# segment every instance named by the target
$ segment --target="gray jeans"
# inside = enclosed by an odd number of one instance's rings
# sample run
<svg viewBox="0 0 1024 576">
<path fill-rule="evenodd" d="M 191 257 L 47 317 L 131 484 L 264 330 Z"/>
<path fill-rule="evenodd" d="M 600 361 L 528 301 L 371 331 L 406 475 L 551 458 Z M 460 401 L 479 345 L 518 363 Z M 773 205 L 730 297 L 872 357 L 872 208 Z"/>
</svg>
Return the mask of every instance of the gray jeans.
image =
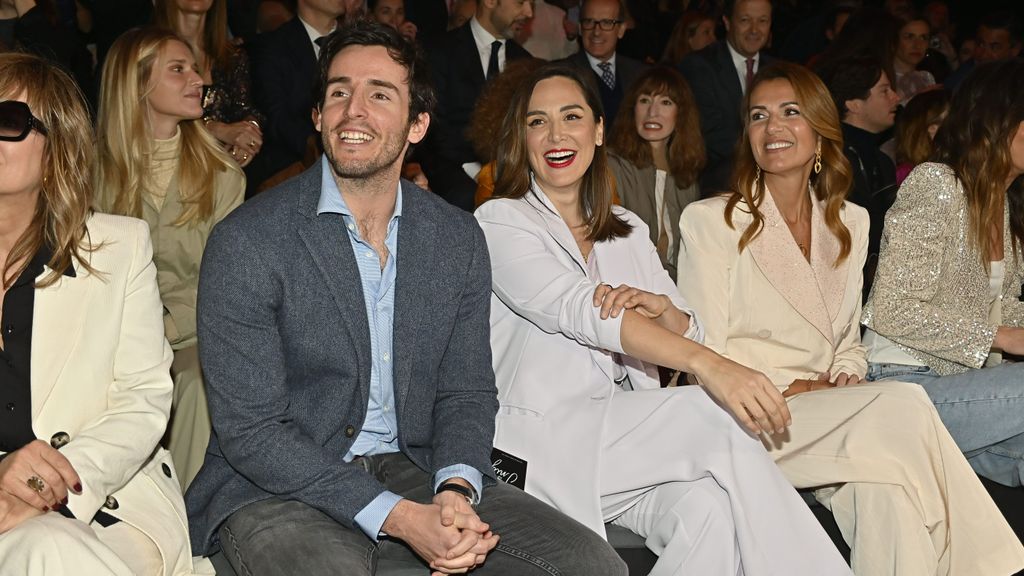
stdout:
<svg viewBox="0 0 1024 576">
<path fill-rule="evenodd" d="M 230 516 L 219 530 L 221 545 L 226 557 L 240 576 L 289 575 L 300 574 L 317 575 L 373 576 L 381 559 L 422 564 L 425 575 L 429 570 L 403 542 L 383 538 L 376 544 L 359 530 L 346 528 L 318 510 L 300 502 L 269 499 L 246 505 Z M 582 576 L 627 575 L 626 566 L 609 544 L 586 527 L 522 491 L 499 482 L 485 490 L 477 512 L 500 538 L 497 546 L 487 557 L 486 562 L 471 573 L 482 576 Z M 365 457 L 358 462 L 393 492 L 413 501 L 427 503 L 433 498 L 428 473 L 420 469 L 401 453 Z"/>
</svg>

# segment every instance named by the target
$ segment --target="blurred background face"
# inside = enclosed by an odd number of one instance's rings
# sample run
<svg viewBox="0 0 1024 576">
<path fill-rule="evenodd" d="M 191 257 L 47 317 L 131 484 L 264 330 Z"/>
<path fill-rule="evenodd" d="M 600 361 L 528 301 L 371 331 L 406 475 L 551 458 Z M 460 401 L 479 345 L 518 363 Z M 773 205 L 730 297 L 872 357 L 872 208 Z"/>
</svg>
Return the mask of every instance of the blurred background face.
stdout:
<svg viewBox="0 0 1024 576">
<path fill-rule="evenodd" d="M 581 38 L 584 50 L 593 57 L 603 61 L 608 59 L 615 53 L 618 41 L 624 35 L 625 25 L 619 21 L 621 17 L 619 0 L 588 0 L 582 8 L 580 16 L 581 24 Z M 618 22 L 608 30 L 603 29 L 601 22 L 607 23 L 612 21 Z M 588 25 L 593 27 L 587 29 Z"/>
<path fill-rule="evenodd" d="M 675 129 L 678 109 L 676 103 L 666 95 L 654 94 L 641 94 L 634 107 L 634 115 L 637 132 L 642 139 L 650 143 L 659 143 L 667 141 Z"/>
<path fill-rule="evenodd" d="M 900 30 L 895 56 L 897 60 L 910 68 L 914 68 L 924 59 L 930 39 L 930 28 L 924 20 L 914 20 L 905 24 Z"/>
<path fill-rule="evenodd" d="M 754 57 L 768 42 L 770 35 L 772 11 L 770 0 L 738 0 L 735 5 L 732 16 L 723 18 L 727 34 L 727 39 L 732 48 L 745 57 Z"/>
<path fill-rule="evenodd" d="M 455 4 L 449 20 L 449 29 L 454 29 L 460 27 L 470 20 L 477 11 L 477 4 L 476 0 L 456 0 Z"/>
<path fill-rule="evenodd" d="M 898 94 L 892 89 L 890 81 L 886 73 L 882 72 L 878 82 L 872 87 L 867 98 L 863 100 L 853 101 L 859 103 L 858 118 L 858 126 L 872 133 L 881 133 L 894 125 L 895 114 L 899 98 Z"/>
<path fill-rule="evenodd" d="M 700 50 L 711 44 L 715 41 L 715 22 L 711 19 L 706 19 L 700 21 L 688 39 L 689 46 L 691 51 L 695 51 Z"/>
<path fill-rule="evenodd" d="M 528 0 L 496 0 L 496 4 L 490 14 L 490 23 L 493 29 L 504 38 L 513 38 L 522 30 L 524 26 L 533 16 L 532 1 Z"/>
<path fill-rule="evenodd" d="M 397 29 L 405 20 L 405 15 L 404 0 L 378 0 L 378 1 L 371 15 L 377 22 L 390 26 Z"/>
<path fill-rule="evenodd" d="M 1009 31 L 1005 29 L 996 29 L 980 26 L 978 30 L 974 58 L 978 64 L 1008 59 L 1017 56 L 1018 48 L 1013 43 Z"/>
</svg>

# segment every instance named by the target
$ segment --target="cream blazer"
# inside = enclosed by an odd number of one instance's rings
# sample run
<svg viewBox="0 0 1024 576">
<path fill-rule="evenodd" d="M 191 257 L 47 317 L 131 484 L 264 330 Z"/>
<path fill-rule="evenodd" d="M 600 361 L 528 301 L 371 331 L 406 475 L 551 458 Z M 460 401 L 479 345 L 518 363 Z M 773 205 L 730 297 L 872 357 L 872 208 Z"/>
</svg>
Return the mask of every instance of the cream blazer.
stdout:
<svg viewBox="0 0 1024 576">
<path fill-rule="evenodd" d="M 815 201 L 812 210 L 810 263 L 804 258 L 769 193 L 760 206 L 765 222 L 760 234 L 740 253 L 738 247 L 739 238 L 751 220 L 742 201 L 733 212 L 734 230 L 724 222 L 725 197 L 716 197 L 689 204 L 680 220 L 681 242 L 678 283 L 680 294 L 698 310 L 706 326 L 705 345 L 739 363 L 761 369 L 781 391 L 797 379 L 814 378 L 827 371 L 862 376 L 866 373 L 866 352 L 860 342 L 859 323 L 861 308 L 862 268 L 866 257 L 869 219 L 865 209 L 845 202 L 840 214 L 852 237 L 851 255 L 837 267 L 832 266 L 841 247 L 838 241 L 826 228 L 823 205 Z"/>
<path fill-rule="evenodd" d="M 901 186 L 894 204 L 887 213 L 876 277 L 864 313 L 864 324 L 894 342 L 905 351 L 943 376 L 982 367 L 990 353 L 998 326 L 989 322 L 989 275 L 982 263 L 980 254 L 969 238 L 969 213 L 963 186 L 948 165 L 925 162 L 915 168 Z M 1024 304 L 1020 300 L 1024 271 L 1024 255 L 1014 250 L 1010 222 L 1010 209 L 1007 201 L 1004 207 L 1004 252 L 1005 272 L 1001 296 L 1002 325 L 1024 327 Z"/>
<path fill-rule="evenodd" d="M 492 265 L 491 343 L 500 407 L 496 418 L 495 447 L 527 461 L 526 490 L 604 536 L 599 469 L 602 430 L 615 425 L 606 418 L 615 386 L 612 353 L 623 354 L 620 337 L 621 317 L 602 320 L 591 299 L 599 282 L 592 277 L 569 228 L 544 193 L 536 188 L 520 199 L 497 199 L 486 202 L 475 213 L 486 237 Z M 648 228 L 635 214 L 616 206 L 614 212 L 633 226 L 630 236 L 594 244 L 592 253 L 601 272 L 601 282 L 615 286 L 625 284 L 670 297 L 674 305 L 692 317 L 686 336 L 700 342 L 704 334 L 691 309 L 678 294 L 648 236 Z M 656 367 L 623 355 L 622 360 L 633 390 L 660 388 Z"/>
<path fill-rule="evenodd" d="M 87 239 L 95 249 L 86 253 L 97 274 L 92 274 L 76 262 L 75 277 L 62 276 L 56 284 L 37 290 L 34 303 L 31 360 L 32 427 L 37 438 L 48 441 L 56 437 L 70 440 L 60 450 L 79 474 L 83 488 L 82 495 L 68 494 L 68 507 L 77 519 L 89 522 L 100 509 L 147 534 L 160 548 L 166 574 L 190 574 L 192 568 L 184 503 L 168 452 L 157 446 L 167 424 L 173 387 L 169 373 L 173 353 L 166 341 L 148 227 L 141 220 L 95 213 L 89 220 Z"/>
</svg>

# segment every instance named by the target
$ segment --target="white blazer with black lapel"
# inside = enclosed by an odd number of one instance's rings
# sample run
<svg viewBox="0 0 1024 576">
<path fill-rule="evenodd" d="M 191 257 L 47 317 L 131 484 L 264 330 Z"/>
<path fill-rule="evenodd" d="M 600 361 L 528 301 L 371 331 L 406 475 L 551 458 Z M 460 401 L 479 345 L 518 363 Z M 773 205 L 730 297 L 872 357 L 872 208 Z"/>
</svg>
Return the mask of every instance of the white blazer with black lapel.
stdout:
<svg viewBox="0 0 1024 576">
<path fill-rule="evenodd" d="M 768 192 L 759 208 L 765 220 L 761 232 L 742 252 L 738 252 L 738 240 L 752 219 L 741 201 L 733 212 L 733 230 L 724 222 L 725 197 L 715 197 L 690 204 L 684 211 L 680 221 L 681 244 L 678 273 L 680 293 L 697 308 L 706 327 L 706 345 L 739 363 L 764 371 L 778 388 L 785 389 L 796 378 L 815 378 L 828 371 L 835 375 L 841 372 L 863 376 L 866 371 L 865 353 L 859 334 L 861 271 L 867 248 L 868 218 L 865 209 L 845 202 L 840 215 L 852 238 L 851 255 L 838 266 L 833 266 L 840 249 L 839 241 L 826 227 L 823 204 L 815 200 L 812 212 L 811 262 L 804 258 Z"/>
<path fill-rule="evenodd" d="M 324 167 L 318 163 L 300 175 L 242 205 L 216 226 L 204 253 L 199 292 L 199 343 L 214 430 L 204 464 L 186 495 L 195 554 L 209 554 L 216 550 L 219 525 L 232 513 L 250 503 L 274 497 L 293 499 L 315 506 L 343 526 L 353 527 L 354 516 L 382 492 L 385 486 L 357 466 L 342 463 L 366 419 L 372 364 L 366 306 L 355 254 L 339 213 L 317 213 Z M 494 481 L 489 459 L 497 401 L 488 346 L 489 264 L 484 238 L 471 215 L 402 180 L 403 207 L 398 234 L 393 343 L 394 380 L 400 451 L 429 473 L 460 462 L 478 469 L 488 485 Z"/>
<path fill-rule="evenodd" d="M 172 354 L 164 336 L 163 320 L 148 226 L 140 220 L 95 213 L 88 222 L 88 238 L 96 250 L 84 252 L 98 274 L 93 274 L 76 262 L 74 277 L 63 276 L 56 284 L 37 290 L 34 301 L 31 369 L 32 379 L 32 424 L 36 437 L 47 442 L 56 437 L 70 440 L 60 449 L 82 479 L 82 494 L 69 493 L 68 508 L 77 518 L 89 523 L 100 510 L 144 532 L 159 547 L 167 575 L 192 572 L 184 506 L 178 482 L 173 476 L 169 453 L 156 445 L 166 429 L 171 404 L 172 384 L 169 373 Z"/>
<path fill-rule="evenodd" d="M 599 280 L 592 278 L 572 233 L 544 193 L 535 188 L 521 199 L 497 199 L 486 202 L 475 212 L 487 239 L 492 265 L 491 342 L 500 406 L 496 423 L 495 446 L 527 461 L 526 490 L 603 535 L 600 466 L 602 438 L 610 403 L 615 386 L 612 353 L 623 354 L 619 334 L 622 316 L 603 320 L 591 301 Z M 648 237 L 647 227 L 637 216 L 618 206 L 613 210 L 634 227 L 628 237 L 595 243 L 590 257 L 597 259 L 601 282 L 616 286 L 624 284 L 668 296 L 678 308 L 692 315 L 692 308 L 679 296 Z M 620 356 L 634 390 L 660 388 L 656 367 L 624 355 Z M 696 320 L 685 335 L 699 341 L 703 334 Z"/>
</svg>

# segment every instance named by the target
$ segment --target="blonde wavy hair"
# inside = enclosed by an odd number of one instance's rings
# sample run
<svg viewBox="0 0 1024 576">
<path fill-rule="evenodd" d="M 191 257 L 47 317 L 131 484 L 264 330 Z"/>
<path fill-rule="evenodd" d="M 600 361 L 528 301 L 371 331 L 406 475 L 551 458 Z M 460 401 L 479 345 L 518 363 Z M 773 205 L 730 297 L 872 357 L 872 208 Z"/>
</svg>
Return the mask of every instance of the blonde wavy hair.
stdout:
<svg viewBox="0 0 1024 576">
<path fill-rule="evenodd" d="M 148 184 L 152 159 L 153 130 L 149 120 L 147 97 L 155 87 L 153 71 L 165 46 L 171 42 L 184 42 L 170 30 L 149 27 L 130 30 L 117 39 L 109 51 L 103 69 L 97 130 L 99 156 L 95 177 L 96 189 L 101 198 L 100 208 L 111 213 L 137 217 L 142 217 L 142 196 Z M 174 225 L 179 226 L 208 219 L 214 214 L 214 173 L 227 170 L 240 170 L 198 119 L 180 122 L 181 152 L 177 176 L 183 209 L 181 215 Z"/>
<path fill-rule="evenodd" d="M 817 175 L 812 171 L 809 183 L 817 200 L 825 204 L 825 222 L 830 231 L 840 241 L 840 251 L 834 264 L 838 266 L 849 256 L 852 246 L 852 238 L 840 215 L 841 209 L 852 183 L 852 170 L 843 150 L 843 139 L 839 116 L 828 89 L 814 73 L 799 65 L 779 61 L 758 72 L 743 102 L 744 128 L 738 145 L 734 170 L 734 191 L 729 193 L 725 213 L 725 221 L 733 229 L 733 212 L 742 200 L 753 219 L 741 236 L 738 247 L 741 252 L 760 232 L 764 224 L 763 217 L 759 209 L 766 191 L 763 177 L 758 177 L 759 169 L 749 142 L 750 108 L 750 97 L 762 82 L 779 79 L 788 81 L 791 85 L 800 108 L 801 115 L 821 140 L 821 171 Z"/>
<path fill-rule="evenodd" d="M 83 253 L 93 251 L 86 239 L 86 223 L 91 213 L 92 189 L 91 174 L 94 152 L 91 124 L 84 97 L 78 86 L 65 72 L 34 55 L 3 52 L 0 56 L 0 100 L 14 99 L 23 95 L 34 116 L 40 120 L 46 131 L 42 162 L 41 187 L 34 215 L 28 228 L 17 240 L 3 265 L 2 279 L 5 288 L 10 287 L 42 247 L 47 245 L 53 253 L 46 265 L 51 271 L 35 284 L 38 289 L 55 283 L 66 269 L 76 261 L 85 269 L 95 274 Z M 12 268 L 13 263 L 19 263 L 18 269 Z"/>
</svg>

